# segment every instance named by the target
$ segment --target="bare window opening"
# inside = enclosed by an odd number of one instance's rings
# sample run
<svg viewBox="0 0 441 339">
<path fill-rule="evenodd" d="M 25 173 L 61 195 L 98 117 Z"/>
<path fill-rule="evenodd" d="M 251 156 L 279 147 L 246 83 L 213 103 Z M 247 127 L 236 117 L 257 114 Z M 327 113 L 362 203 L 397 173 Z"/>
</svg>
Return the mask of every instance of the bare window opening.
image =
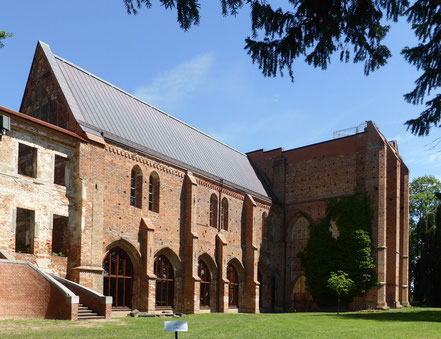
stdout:
<svg viewBox="0 0 441 339">
<path fill-rule="evenodd" d="M 60 215 L 54 215 L 53 218 L 52 241 L 52 251 L 53 255 L 60 256 L 64 257 L 68 255 L 68 238 L 69 240 L 68 231 L 68 217 L 58 216 Z"/>
<path fill-rule="evenodd" d="M 66 171 L 67 159 L 61 156 L 55 155 L 54 177 L 54 183 L 58 185 L 66 186 Z"/>
<path fill-rule="evenodd" d="M 18 174 L 19 174 L 35 178 L 37 170 L 37 149 L 23 144 L 19 144 L 18 165 Z"/>
<path fill-rule="evenodd" d="M 34 235 L 35 215 L 35 211 L 19 208 L 17 208 L 16 221 L 16 227 L 15 248 L 15 252 L 20 253 L 33 253 L 34 249 Z"/>
<path fill-rule="evenodd" d="M 142 208 L 142 184 L 143 178 L 141 169 L 140 169 L 138 165 L 134 166 L 131 172 L 130 194 L 130 205 L 138 208 Z"/>
</svg>

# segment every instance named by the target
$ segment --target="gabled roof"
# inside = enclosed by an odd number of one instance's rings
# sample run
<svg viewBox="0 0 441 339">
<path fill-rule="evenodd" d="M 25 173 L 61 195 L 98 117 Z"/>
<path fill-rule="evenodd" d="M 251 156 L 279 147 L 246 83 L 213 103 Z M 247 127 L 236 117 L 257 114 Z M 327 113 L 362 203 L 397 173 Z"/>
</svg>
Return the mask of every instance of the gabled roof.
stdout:
<svg viewBox="0 0 441 339">
<path fill-rule="evenodd" d="M 150 154 L 184 167 L 217 180 L 223 179 L 225 183 L 262 197 L 269 198 L 256 174 L 246 155 L 130 94 L 86 71 L 66 60 L 52 53 L 49 45 L 39 42 L 75 118 L 84 131 Z"/>
</svg>

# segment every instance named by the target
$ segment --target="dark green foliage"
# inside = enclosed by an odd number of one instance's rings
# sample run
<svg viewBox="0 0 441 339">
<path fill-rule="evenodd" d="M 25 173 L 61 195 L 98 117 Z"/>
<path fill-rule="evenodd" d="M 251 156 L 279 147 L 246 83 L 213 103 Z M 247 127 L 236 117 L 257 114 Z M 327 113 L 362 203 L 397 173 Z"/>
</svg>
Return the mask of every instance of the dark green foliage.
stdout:
<svg viewBox="0 0 441 339">
<path fill-rule="evenodd" d="M 402 53 L 408 62 L 424 72 L 416 81 L 416 88 L 404 97 L 411 104 L 422 104 L 426 96 L 441 86 L 441 7 L 438 0 L 416 0 L 410 5 L 408 0 L 288 0 L 285 5 L 289 10 L 279 7 L 280 2 L 268 0 L 220 0 L 223 15 L 235 15 L 245 4 L 250 5 L 252 36 L 245 39 L 245 47 L 253 62 L 258 64 L 264 76 L 278 76 L 286 70 L 293 81 L 293 61 L 301 56 L 309 64 L 326 70 L 333 54 L 338 53 L 341 61 L 364 62 L 364 71 L 366 75 L 386 64 L 391 53 L 387 46 L 382 43 L 389 30 L 388 20 L 397 21 L 402 15 L 407 18 L 420 42 L 418 46 L 404 48 Z M 425 103 L 426 108 L 418 118 L 405 122 L 412 133 L 419 135 L 428 135 L 431 126 L 439 126 L 441 118 L 441 94 L 437 94 Z M 157 0 L 165 9 L 177 9 L 177 22 L 186 31 L 193 25 L 198 25 L 200 20 L 200 0 Z M 148 8 L 152 6 L 152 0 L 123 0 L 129 14 L 135 14 L 143 5 Z"/>
<path fill-rule="evenodd" d="M 3 40 L 10 37 L 13 37 L 13 35 L 14 34 L 10 33 L 0 30 L 0 44 L 0 48 L 3 48 L 4 46 L 4 44 L 1 40 Z"/>
<path fill-rule="evenodd" d="M 421 254 L 417 260 L 413 271 L 414 277 L 413 302 L 420 305 L 428 305 L 436 307 L 441 307 L 441 250 L 441 203 L 435 211 L 424 216 L 417 224 L 417 230 L 422 238 L 422 243 L 420 248 Z"/>
<path fill-rule="evenodd" d="M 413 104 L 419 104 L 423 103 L 425 96 L 441 86 L 441 7 L 439 1 L 427 0 L 417 0 L 410 6 L 406 12 L 409 21 L 412 25 L 414 31 L 420 42 L 416 47 L 411 48 L 405 47 L 402 52 L 406 60 L 411 64 L 417 67 L 418 70 L 422 70 L 423 74 L 416 80 L 416 86 L 414 90 L 405 95 L 405 100 Z M 437 94 L 425 103 L 426 108 L 417 119 L 408 120 L 406 123 L 413 133 L 421 136 L 428 134 L 432 125 L 438 126 L 441 118 L 441 94 Z"/>
<path fill-rule="evenodd" d="M 351 196 L 330 200 L 327 205 L 326 217 L 310 225 L 310 237 L 305 250 L 300 256 L 306 277 L 306 285 L 314 300 L 321 305 L 331 305 L 336 301 L 327 284 L 331 272 L 343 271 L 347 273 L 349 278 L 355 283 L 343 301 L 348 302 L 355 296 L 364 294 L 376 284 L 375 266 L 372 251 L 371 231 L 372 213 L 369 200 L 366 195 L 357 193 Z M 330 230 L 331 220 L 337 225 L 339 234 L 337 239 L 333 238 Z"/>
<path fill-rule="evenodd" d="M 441 200 L 435 195 L 439 192 L 441 192 L 441 182 L 433 176 L 427 175 L 414 179 L 410 184 L 410 195 L 409 210 L 410 214 L 409 223 L 410 228 L 409 237 L 410 276 L 411 284 L 411 291 L 414 295 L 414 287 L 419 284 L 418 279 L 424 279 L 424 276 L 419 275 L 417 271 L 417 263 L 420 259 L 427 234 L 427 220 L 423 220 L 425 216 L 435 211 L 435 209 Z M 413 296 L 413 301 L 415 300 L 415 296 Z"/>
</svg>

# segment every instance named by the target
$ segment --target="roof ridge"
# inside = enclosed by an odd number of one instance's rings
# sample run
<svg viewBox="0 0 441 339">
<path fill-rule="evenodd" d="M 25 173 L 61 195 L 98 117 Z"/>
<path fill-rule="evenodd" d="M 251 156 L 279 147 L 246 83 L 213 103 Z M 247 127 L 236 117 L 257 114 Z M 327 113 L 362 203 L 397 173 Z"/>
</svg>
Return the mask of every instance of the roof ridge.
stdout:
<svg viewBox="0 0 441 339">
<path fill-rule="evenodd" d="M 180 123 L 190 128 L 207 137 L 228 148 L 246 157 L 246 154 L 234 148 L 204 132 L 193 126 L 185 122 L 166 112 L 147 102 L 124 90 L 107 81 L 92 73 L 69 61 L 53 53 L 52 53 L 54 57 L 65 63 L 94 78 L 97 80 L 102 82 L 107 85 L 140 102 L 148 106 L 170 118 L 175 120 Z"/>
</svg>

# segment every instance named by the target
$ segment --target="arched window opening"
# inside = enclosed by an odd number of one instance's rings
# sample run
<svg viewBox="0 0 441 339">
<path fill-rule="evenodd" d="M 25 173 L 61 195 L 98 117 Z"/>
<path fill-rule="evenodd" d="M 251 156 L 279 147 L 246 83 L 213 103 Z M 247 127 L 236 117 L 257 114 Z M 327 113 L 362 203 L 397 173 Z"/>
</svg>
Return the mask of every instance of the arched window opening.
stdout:
<svg viewBox="0 0 441 339">
<path fill-rule="evenodd" d="M 130 205 L 139 208 L 143 207 L 142 206 L 142 183 L 143 179 L 142 176 L 142 172 L 139 166 L 134 166 L 132 169 L 131 173 L 130 194 Z"/>
<path fill-rule="evenodd" d="M 112 296 L 112 306 L 115 308 L 131 308 L 133 272 L 133 268 L 129 257 L 123 249 L 116 247 L 108 252 L 103 262 L 104 276 L 104 294 L 108 296 Z"/>
<path fill-rule="evenodd" d="M 268 240 L 268 215 L 265 211 L 262 215 L 262 240 Z"/>
<path fill-rule="evenodd" d="M 210 198 L 210 218 L 209 222 L 210 226 L 217 228 L 218 209 L 218 200 L 215 194 L 212 194 Z"/>
<path fill-rule="evenodd" d="M 258 282 L 260 283 L 259 290 L 259 308 L 261 309 L 263 306 L 263 278 L 260 269 L 258 271 Z"/>
<path fill-rule="evenodd" d="M 201 279 L 200 284 L 200 305 L 202 308 L 205 307 L 209 307 L 210 305 L 210 291 L 211 275 L 207 265 L 206 265 L 204 261 L 200 260 L 199 259 L 198 268 L 198 275 Z"/>
<path fill-rule="evenodd" d="M 221 216 L 220 220 L 221 224 L 221 229 L 228 230 L 228 211 L 229 213 L 228 206 L 228 202 L 227 198 L 223 198 L 222 200 L 221 209 Z"/>
<path fill-rule="evenodd" d="M 154 172 L 150 175 L 149 182 L 149 210 L 155 212 L 159 213 L 160 186 L 160 182 L 158 174 Z"/>
<path fill-rule="evenodd" d="M 173 307 L 174 291 L 174 270 L 168 258 L 164 255 L 161 255 L 156 258 L 154 265 L 154 271 L 156 275 L 156 307 Z"/>
<path fill-rule="evenodd" d="M 227 278 L 229 281 L 229 306 L 232 307 L 238 307 L 239 303 L 239 284 L 237 272 L 233 265 L 229 264 L 227 268 Z"/>
</svg>

